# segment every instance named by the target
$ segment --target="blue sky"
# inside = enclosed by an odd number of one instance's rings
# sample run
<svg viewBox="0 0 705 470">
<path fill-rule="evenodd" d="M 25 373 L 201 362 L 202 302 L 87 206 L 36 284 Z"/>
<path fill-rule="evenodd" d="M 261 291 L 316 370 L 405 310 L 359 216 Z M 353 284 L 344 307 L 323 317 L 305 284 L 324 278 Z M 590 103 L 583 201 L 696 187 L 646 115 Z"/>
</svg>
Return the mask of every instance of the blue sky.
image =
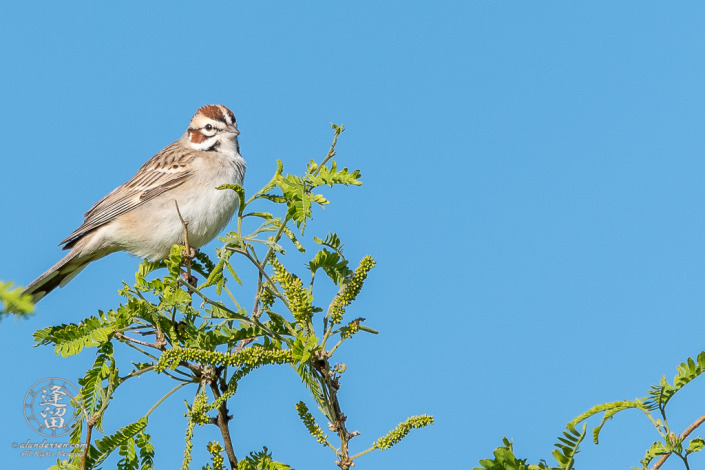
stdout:
<svg viewBox="0 0 705 470">
<path fill-rule="evenodd" d="M 355 307 L 381 335 L 359 337 L 340 352 L 348 366 L 341 396 L 360 450 L 411 414 L 429 413 L 437 417 L 435 426 L 414 433 L 395 449 L 362 457 L 356 469 L 473 467 L 507 436 L 514 439 L 517 454 L 532 461 L 547 458 L 565 423 L 594 404 L 644 396 L 649 386 L 703 349 L 699 318 L 705 307 L 705 138 L 704 5 L 691 2 L 321 2 L 179 2 L 62 4 L 6 2 L 0 7 L 0 121 L 5 143 L 2 150 L 3 266 L 0 279 L 27 284 L 62 256 L 56 244 L 81 223 L 81 214 L 106 193 L 127 180 L 146 159 L 180 136 L 199 105 L 225 103 L 238 117 L 243 155 L 249 164 L 244 188 L 251 193 L 267 182 L 280 158 L 291 173 L 329 148 L 331 121 L 347 126 L 338 148 L 340 164 L 362 170 L 363 187 L 326 193 L 333 205 L 317 214 L 308 236 L 337 231 L 353 261 L 371 253 L 378 263 Z M 117 304 L 121 280 L 132 280 L 138 260 L 118 253 L 91 265 L 65 288 L 43 299 L 31 321 L 4 320 L 0 326 L 0 352 L 5 358 L 0 456 L 14 466 L 45 468 L 51 463 L 20 458 L 11 443 L 39 437 L 25 424 L 20 403 L 30 385 L 47 375 L 76 379 L 93 359 L 91 355 L 58 360 L 48 348 L 32 348 L 32 331 L 49 325 L 74 321 Z M 307 436 L 292 406 L 306 395 L 292 371 L 271 368 L 247 379 L 235 401 L 234 441 L 239 456 L 267 444 L 277 458 L 299 468 L 334 468 L 332 455 Z M 579 468 L 627 468 L 637 463 L 656 436 L 643 416 L 631 413 L 609 422 L 599 447 L 587 442 L 578 460 Z M 150 424 L 160 469 L 180 464 L 184 432 L 183 401 L 194 394 L 173 397 Z M 104 423 L 110 430 L 134 420 L 171 386 L 166 381 L 152 380 L 141 408 L 138 395 L 117 397 Z M 703 412 L 702 385 L 696 382 L 674 401 L 670 417 L 681 431 Z M 214 430 L 199 430 L 197 445 L 204 443 Z"/>
</svg>

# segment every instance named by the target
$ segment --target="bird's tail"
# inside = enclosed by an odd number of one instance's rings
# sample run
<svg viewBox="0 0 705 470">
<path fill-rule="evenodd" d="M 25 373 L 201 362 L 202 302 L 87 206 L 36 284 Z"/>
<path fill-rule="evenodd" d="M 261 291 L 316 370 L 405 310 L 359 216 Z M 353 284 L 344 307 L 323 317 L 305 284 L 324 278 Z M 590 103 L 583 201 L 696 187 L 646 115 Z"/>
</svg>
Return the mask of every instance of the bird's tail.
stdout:
<svg viewBox="0 0 705 470">
<path fill-rule="evenodd" d="M 63 287 L 75 277 L 89 262 L 83 259 L 79 256 L 80 250 L 72 250 L 66 256 L 32 282 L 24 289 L 23 293 L 32 295 L 33 301 L 35 303 L 42 299 L 46 295 L 57 287 Z"/>
</svg>

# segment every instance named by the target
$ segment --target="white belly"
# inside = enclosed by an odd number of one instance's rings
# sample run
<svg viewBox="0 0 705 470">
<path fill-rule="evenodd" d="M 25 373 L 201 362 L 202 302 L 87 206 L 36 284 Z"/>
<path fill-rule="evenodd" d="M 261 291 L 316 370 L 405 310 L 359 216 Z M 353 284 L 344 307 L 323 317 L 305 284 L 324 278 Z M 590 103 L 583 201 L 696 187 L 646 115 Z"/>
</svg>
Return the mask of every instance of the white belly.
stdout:
<svg viewBox="0 0 705 470">
<path fill-rule="evenodd" d="M 156 260 L 167 258 L 173 244 L 184 244 L 183 226 L 177 213 L 175 201 L 184 220 L 188 225 L 188 242 L 191 247 L 198 248 L 212 240 L 223 230 L 238 208 L 238 194 L 229 189 L 217 190 L 216 187 L 223 184 L 242 184 L 244 173 L 244 160 L 237 154 L 239 161 L 219 156 L 220 161 L 214 159 L 210 161 L 205 160 L 193 165 L 193 176 L 183 184 L 158 196 L 101 228 L 104 235 L 117 250 L 122 249 L 138 257 Z"/>
</svg>

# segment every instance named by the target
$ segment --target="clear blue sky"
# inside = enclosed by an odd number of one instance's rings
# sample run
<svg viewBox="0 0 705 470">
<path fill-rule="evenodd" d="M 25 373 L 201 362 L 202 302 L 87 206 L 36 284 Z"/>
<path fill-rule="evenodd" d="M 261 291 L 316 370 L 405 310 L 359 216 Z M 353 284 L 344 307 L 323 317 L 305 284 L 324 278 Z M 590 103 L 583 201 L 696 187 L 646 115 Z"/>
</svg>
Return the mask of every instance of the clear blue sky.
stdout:
<svg viewBox="0 0 705 470">
<path fill-rule="evenodd" d="M 145 160 L 182 134 L 192 114 L 201 104 L 223 103 L 235 111 L 241 131 L 241 149 L 249 167 L 244 188 L 253 192 L 269 179 L 279 158 L 292 173 L 328 149 L 331 122 L 346 124 L 339 148 L 340 162 L 363 171 L 364 187 L 328 193 L 334 205 L 317 213 L 311 236 L 332 228 L 342 237 L 352 260 L 371 253 L 379 262 L 354 310 L 382 334 L 359 337 L 340 352 L 349 369 L 344 376 L 342 398 L 350 428 L 363 432 L 352 444 L 359 451 L 411 414 L 431 413 L 437 424 L 413 434 L 397 448 L 363 457 L 355 468 L 470 468 L 493 451 L 505 435 L 515 440 L 516 453 L 533 461 L 547 458 L 565 423 L 596 403 L 639 397 L 664 374 L 671 378 L 678 363 L 703 350 L 701 319 L 705 306 L 705 5 L 697 2 L 481 2 L 477 1 L 293 2 L 159 2 L 65 3 L 4 2 L 0 7 L 0 100 L 3 266 L 0 279 L 28 283 L 63 255 L 55 245 L 82 222 L 82 213 L 107 192 L 127 180 Z M 21 404 L 28 387 L 47 375 L 76 380 L 92 360 L 92 354 L 65 360 L 55 358 L 49 348 L 32 348 L 34 329 L 75 320 L 116 305 L 122 278 L 131 282 L 138 260 L 118 253 L 88 267 L 70 285 L 41 301 L 32 320 L 0 323 L 0 353 L 4 359 L 0 437 L 0 456 L 8 467 L 45 468 L 52 462 L 21 459 L 10 443 L 39 437 L 24 422 Z M 235 401 L 234 441 L 238 455 L 267 445 L 279 459 L 299 468 L 334 468 L 332 454 L 308 437 L 293 408 L 306 394 L 291 370 L 269 369 L 246 379 Z M 578 468 L 627 468 L 636 464 L 657 435 L 636 411 L 608 423 L 599 446 L 585 442 Z M 157 469 L 180 465 L 184 434 L 183 401 L 191 392 L 173 397 L 149 424 L 157 450 Z M 171 384 L 154 379 L 145 398 L 118 396 L 104 424 L 110 430 L 137 419 Z M 703 384 L 695 383 L 674 404 L 671 417 L 680 430 L 704 412 Z M 215 429 L 197 430 L 196 446 L 215 436 Z"/>
</svg>

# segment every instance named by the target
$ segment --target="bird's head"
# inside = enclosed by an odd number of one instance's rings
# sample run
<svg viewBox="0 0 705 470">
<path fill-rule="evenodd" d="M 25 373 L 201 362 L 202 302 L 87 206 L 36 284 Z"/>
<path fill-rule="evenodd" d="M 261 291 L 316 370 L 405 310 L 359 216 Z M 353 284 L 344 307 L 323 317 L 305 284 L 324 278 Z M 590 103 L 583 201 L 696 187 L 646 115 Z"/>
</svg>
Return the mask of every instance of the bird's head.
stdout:
<svg viewBox="0 0 705 470">
<path fill-rule="evenodd" d="M 187 131 L 187 141 L 192 148 L 200 151 L 239 152 L 239 148 L 237 137 L 240 133 L 237 128 L 236 120 L 234 114 L 226 107 L 222 105 L 207 105 L 200 108 L 193 117 Z"/>
</svg>

